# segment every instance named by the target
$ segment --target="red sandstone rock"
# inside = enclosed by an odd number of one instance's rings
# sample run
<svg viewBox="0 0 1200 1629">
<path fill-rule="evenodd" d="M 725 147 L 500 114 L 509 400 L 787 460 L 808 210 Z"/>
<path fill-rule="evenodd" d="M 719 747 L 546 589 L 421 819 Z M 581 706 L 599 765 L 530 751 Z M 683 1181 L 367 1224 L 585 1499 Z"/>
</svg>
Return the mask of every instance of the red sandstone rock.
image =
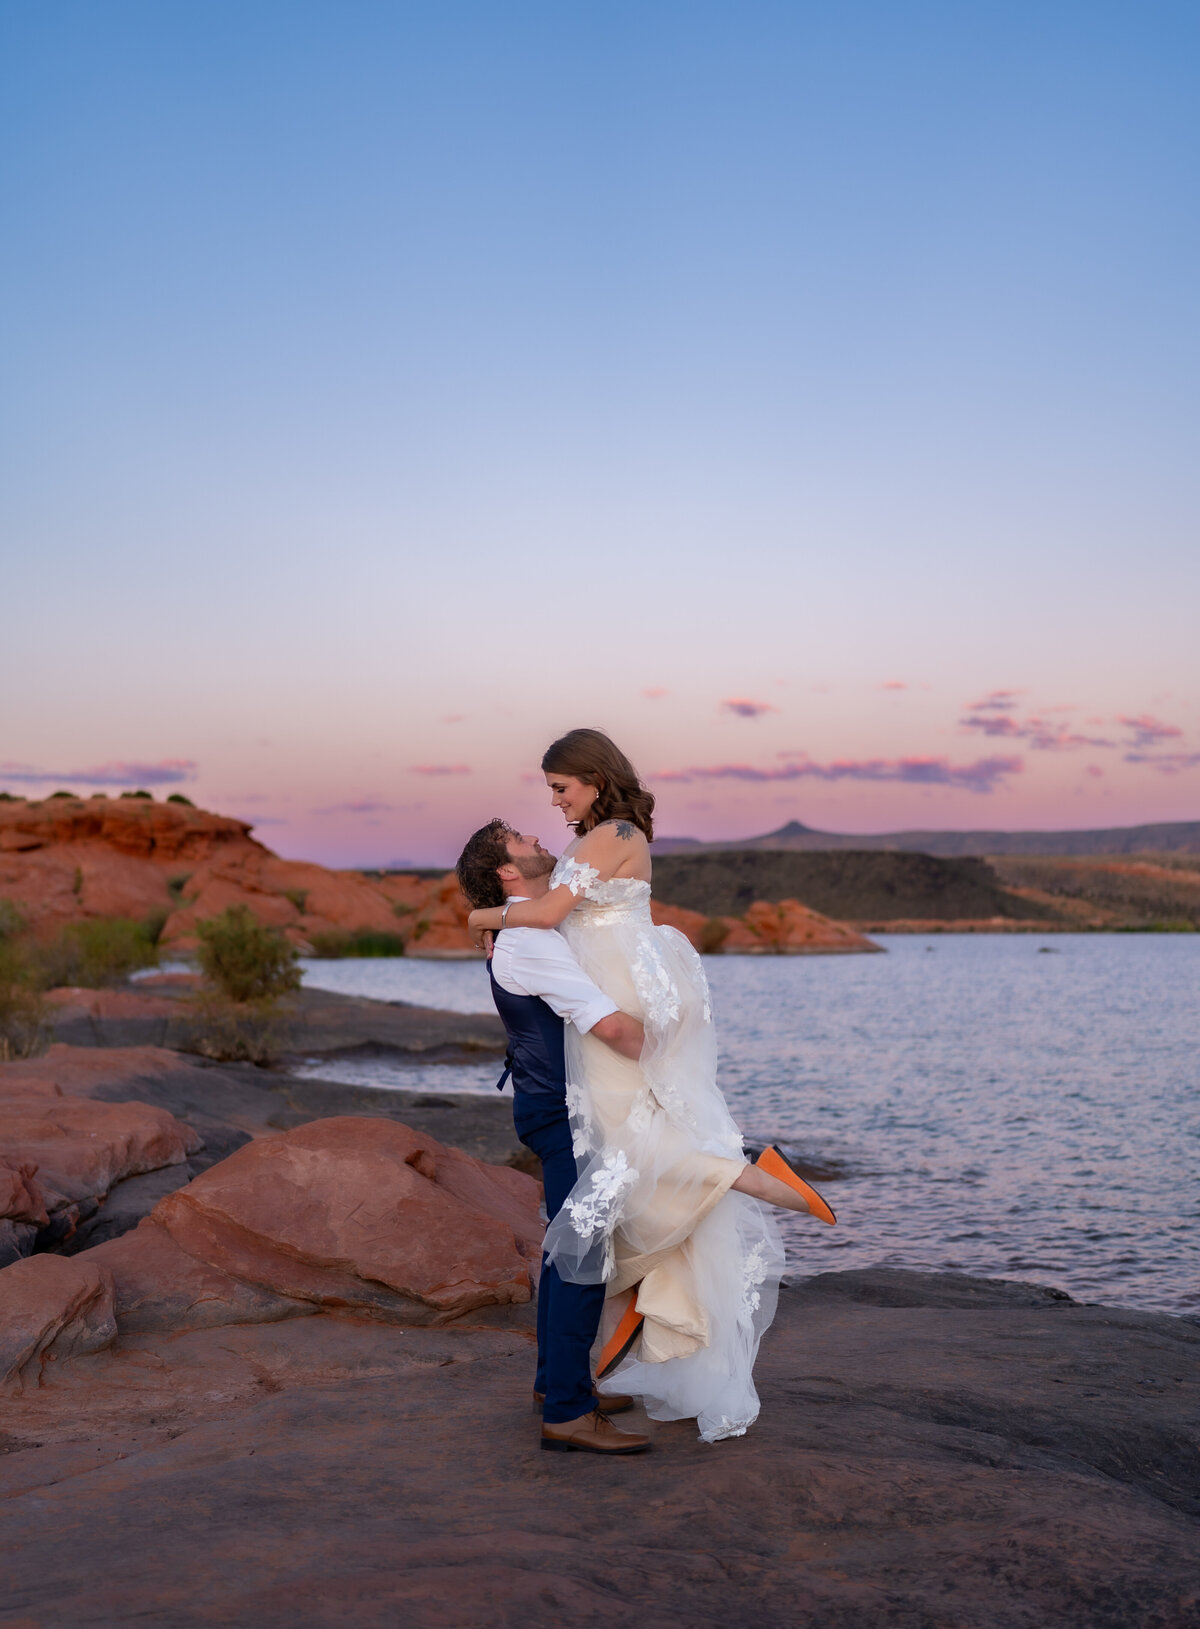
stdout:
<svg viewBox="0 0 1200 1629">
<path fill-rule="evenodd" d="M 182 951 L 197 947 L 196 924 L 233 906 L 245 906 L 260 923 L 280 929 L 295 945 L 309 946 L 316 935 L 367 929 L 398 934 L 406 940 L 406 954 L 421 957 L 476 956 L 466 925 L 469 909 L 452 872 L 432 881 L 408 874 L 379 878 L 279 858 L 251 836 L 248 824 L 177 805 L 95 798 L 0 805 L 0 897 L 11 898 L 41 937 L 49 936 L 69 922 L 89 917 L 169 912 L 160 943 Z M 708 919 L 695 911 L 653 903 L 654 920 L 677 927 L 699 949 L 756 954 L 876 949 L 859 934 L 791 900 L 779 905 L 756 902 L 744 920 L 724 919 L 729 931 L 718 945 Z"/>
<path fill-rule="evenodd" d="M 40 1255 L 17 1261 L 0 1271 L 0 1381 L 21 1390 L 27 1383 L 37 1384 L 45 1363 L 100 1350 L 111 1342 L 116 1334 L 112 1280 L 101 1264 L 87 1257 L 69 1258 L 51 1255 Z"/>
<path fill-rule="evenodd" d="M 34 1161 L 17 1159 L 12 1153 L 0 1154 L 0 1218 L 43 1226 L 48 1222 L 45 1194 L 36 1180 L 38 1167 Z"/>
<path fill-rule="evenodd" d="M 155 1046 L 94 1048 L 57 1043 L 39 1057 L 0 1064 L 0 1100 L 40 1096 L 89 1097 L 105 1088 L 123 1085 L 132 1080 L 163 1078 L 195 1067 L 169 1049 Z"/>
<path fill-rule="evenodd" d="M 185 1251 L 153 1215 L 132 1230 L 75 1258 L 97 1263 L 112 1277 L 115 1313 L 122 1334 L 188 1330 L 243 1324 L 259 1324 L 315 1314 L 319 1309 L 313 1302 L 297 1300 L 255 1285 L 244 1283 Z"/>
<path fill-rule="evenodd" d="M 730 931 L 721 948 L 724 952 L 788 954 L 858 952 L 878 949 L 871 941 L 844 924 L 829 919 L 794 900 L 785 900 L 777 903 L 758 901 L 751 906 L 740 923 L 730 918 Z"/>
<path fill-rule="evenodd" d="M 165 1110 L 142 1102 L 114 1103 L 41 1094 L 22 1097 L 6 1093 L 0 1097 L 0 1144 L 10 1160 L 35 1166 L 39 1186 L 51 1209 L 105 1195 L 117 1180 L 183 1161 L 202 1146 L 200 1136 Z"/>
<path fill-rule="evenodd" d="M 651 899 L 651 916 L 655 924 L 673 927 L 687 938 L 694 948 L 701 951 L 711 947 L 707 944 L 705 930 L 709 919 L 702 913 L 682 907 L 667 905 Z"/>
<path fill-rule="evenodd" d="M 47 998 L 59 1021 L 76 1017 L 87 1017 L 103 1021 L 133 1018 L 170 1018 L 178 1012 L 178 1003 L 167 997 L 140 990 L 98 989 L 63 986 L 47 992 Z"/>
<path fill-rule="evenodd" d="M 340 1117 L 308 1123 L 282 1137 L 250 1143 L 161 1202 L 150 1218 L 193 1258 L 258 1288 L 325 1307 L 358 1307 L 397 1322 L 442 1322 L 483 1306 L 528 1302 L 541 1239 L 537 1184 L 520 1172 L 487 1166 L 393 1122 L 375 1118 Z"/>
</svg>

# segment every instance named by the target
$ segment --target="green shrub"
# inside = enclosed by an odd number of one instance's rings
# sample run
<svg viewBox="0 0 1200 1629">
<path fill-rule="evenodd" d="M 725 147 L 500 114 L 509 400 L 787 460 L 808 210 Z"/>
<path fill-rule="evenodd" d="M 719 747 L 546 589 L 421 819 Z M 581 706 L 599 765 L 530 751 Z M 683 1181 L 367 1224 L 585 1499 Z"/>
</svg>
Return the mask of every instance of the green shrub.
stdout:
<svg viewBox="0 0 1200 1629">
<path fill-rule="evenodd" d="M 152 945 L 158 946 L 163 931 L 171 913 L 167 907 L 153 907 L 143 919 L 142 925 L 144 933 Z"/>
<path fill-rule="evenodd" d="M 383 930 L 361 929 L 352 931 L 332 930 L 313 934 L 310 940 L 313 956 L 326 959 L 336 959 L 350 957 L 396 957 L 405 955 L 405 939 L 400 935 Z"/>
<path fill-rule="evenodd" d="M 26 801 L 22 796 L 15 795 L 5 791 L 0 791 L 0 801 L 9 802 Z"/>
<path fill-rule="evenodd" d="M 182 902 L 184 888 L 191 877 L 192 873 L 182 873 L 168 878 L 167 885 L 168 892 L 173 902 L 177 905 Z"/>
<path fill-rule="evenodd" d="M 707 919 L 700 930 L 700 951 L 704 954 L 714 954 L 719 953 L 730 932 L 730 925 L 720 917 L 713 916 Z"/>
<path fill-rule="evenodd" d="M 137 799 L 153 801 L 153 794 L 147 790 L 143 789 L 129 791 L 124 791 L 118 795 L 124 799 Z"/>
<path fill-rule="evenodd" d="M 26 920 L 14 902 L 6 898 L 0 898 L 0 942 L 14 938 L 26 928 Z"/>
<path fill-rule="evenodd" d="M 78 865 L 75 869 L 72 887 L 72 892 L 77 898 L 81 895 L 84 881 L 82 870 Z"/>
<path fill-rule="evenodd" d="M 42 983 L 48 987 L 71 985 L 94 987 L 118 983 L 135 970 L 157 964 L 158 956 L 155 941 L 145 924 L 126 918 L 96 918 L 68 924 L 54 941 L 32 953 Z"/>
<path fill-rule="evenodd" d="M 80 795 L 74 792 L 60 789 L 49 795 L 47 801 L 58 799 L 65 799 L 78 800 Z"/>
<path fill-rule="evenodd" d="M 245 905 L 230 907 L 219 915 L 197 925 L 200 946 L 198 959 L 204 979 L 229 1001 L 242 1004 L 273 1002 L 299 987 L 301 978 L 296 951 L 278 931 L 259 924 Z"/>
<path fill-rule="evenodd" d="M 310 890 L 297 888 L 284 891 L 285 896 L 302 915 L 305 911 Z"/>
<path fill-rule="evenodd" d="M 0 944 L 0 1062 L 29 1056 L 42 1049 L 51 1032 L 50 1013 L 38 987 L 39 971 L 24 948 L 11 939 L 1 939 Z"/>
<path fill-rule="evenodd" d="M 165 801 L 171 803 L 182 805 L 191 808 L 195 808 L 195 803 L 183 794 L 173 793 L 168 795 Z"/>
</svg>

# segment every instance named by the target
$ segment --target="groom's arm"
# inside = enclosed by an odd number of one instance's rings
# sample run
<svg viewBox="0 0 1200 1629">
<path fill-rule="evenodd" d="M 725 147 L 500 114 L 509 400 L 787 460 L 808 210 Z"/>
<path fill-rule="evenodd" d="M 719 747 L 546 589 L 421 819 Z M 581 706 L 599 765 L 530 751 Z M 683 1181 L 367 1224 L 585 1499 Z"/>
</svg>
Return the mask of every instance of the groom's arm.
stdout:
<svg viewBox="0 0 1200 1629">
<path fill-rule="evenodd" d="M 640 1022 L 625 1012 L 618 1010 L 595 1023 L 589 1032 L 609 1046 L 620 1055 L 635 1061 L 640 1058 L 644 1043 L 644 1028 Z"/>
<path fill-rule="evenodd" d="M 582 970 L 563 937 L 555 931 L 516 928 L 507 930 L 497 940 L 493 956 L 493 970 L 500 984 L 515 993 L 537 996 L 546 1001 L 560 1018 L 573 1024 L 580 1033 L 591 1033 L 624 1058 L 638 1060 L 644 1043 L 643 1025 L 635 1018 L 619 1009 Z"/>
</svg>

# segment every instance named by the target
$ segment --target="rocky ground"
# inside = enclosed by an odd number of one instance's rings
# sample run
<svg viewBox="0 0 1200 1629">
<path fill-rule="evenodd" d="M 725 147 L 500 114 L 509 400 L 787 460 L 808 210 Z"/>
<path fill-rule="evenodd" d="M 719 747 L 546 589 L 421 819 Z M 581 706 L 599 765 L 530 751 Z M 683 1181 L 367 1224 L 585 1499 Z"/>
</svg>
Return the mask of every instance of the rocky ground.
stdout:
<svg viewBox="0 0 1200 1629">
<path fill-rule="evenodd" d="M 759 1364 L 763 1419 L 745 1439 L 705 1447 L 689 1423 L 649 1424 L 654 1452 L 621 1463 L 540 1453 L 530 1397 L 540 1222 L 537 1184 L 520 1166 L 507 1100 L 370 1091 L 191 1057 L 147 1040 L 140 1024 L 173 1024 L 174 1010 L 148 1011 L 92 993 L 89 1045 L 58 1043 L 45 1056 L 0 1069 L 0 1391 L 0 1623 L 11 1629 L 70 1629 L 76 1625 L 448 1626 L 819 1624 L 859 1629 L 1190 1629 L 1200 1623 L 1200 1321 L 1082 1306 L 1037 1286 L 883 1270 L 825 1275 L 786 1288 Z M 320 997 L 295 1022 L 339 1047 L 384 1044 L 422 1058 L 499 1044 L 491 1021 Z M 60 1025 L 79 1024 L 83 995 L 59 1008 Z"/>
<path fill-rule="evenodd" d="M 6 1601 L 0 1620 L 11 1629 L 66 1629 L 83 1624 L 327 1626 L 626 1625 L 824 1625 L 839 1629 L 1186 1629 L 1200 1621 L 1197 1329 L 1184 1321 L 1072 1305 L 1044 1290 L 945 1276 L 880 1272 L 828 1275 L 786 1291 L 759 1364 L 763 1418 L 746 1438 L 706 1447 L 687 1423 L 651 1424 L 652 1454 L 619 1462 L 540 1454 L 530 1401 L 531 1335 L 527 1327 L 407 1329 L 336 1316 L 119 1338 L 108 1348 L 61 1365 L 42 1385 L 6 1402 L 0 1480 Z"/>
</svg>

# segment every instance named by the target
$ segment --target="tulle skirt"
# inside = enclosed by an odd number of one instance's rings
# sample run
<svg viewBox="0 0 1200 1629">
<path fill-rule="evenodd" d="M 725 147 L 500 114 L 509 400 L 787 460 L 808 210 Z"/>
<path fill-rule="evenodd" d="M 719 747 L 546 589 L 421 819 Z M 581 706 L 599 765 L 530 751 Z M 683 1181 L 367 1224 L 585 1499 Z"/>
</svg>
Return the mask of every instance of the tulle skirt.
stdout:
<svg viewBox="0 0 1200 1629">
<path fill-rule="evenodd" d="M 568 1098 L 580 1180 L 546 1233 L 546 1249 L 562 1277 L 571 1281 L 608 1284 L 607 1330 L 635 1292 L 644 1321 L 640 1343 L 607 1383 L 641 1398 L 653 1419 L 696 1418 L 704 1441 L 742 1434 L 758 1415 L 752 1372 L 760 1340 L 774 1315 L 783 1263 L 783 1246 L 771 1208 L 730 1189 L 745 1165 L 741 1135 L 717 1086 L 715 1037 L 707 982 L 700 958 L 682 934 L 650 921 L 648 904 L 574 910 L 562 928 L 588 976 L 623 1010 L 643 1019 L 647 1040 L 639 1062 L 623 1059 L 594 1037 L 566 1029 Z"/>
</svg>

